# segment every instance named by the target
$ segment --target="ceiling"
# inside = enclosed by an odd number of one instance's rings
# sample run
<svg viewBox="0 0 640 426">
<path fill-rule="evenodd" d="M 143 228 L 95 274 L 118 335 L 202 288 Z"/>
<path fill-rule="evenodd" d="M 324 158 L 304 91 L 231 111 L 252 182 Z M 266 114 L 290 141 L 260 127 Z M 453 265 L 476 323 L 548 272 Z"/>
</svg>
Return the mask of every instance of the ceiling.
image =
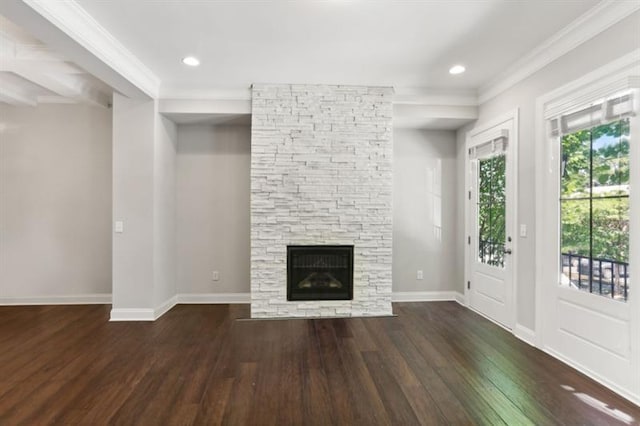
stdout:
<svg viewBox="0 0 640 426">
<path fill-rule="evenodd" d="M 77 3 L 161 80 L 160 93 L 162 97 L 205 97 L 212 93 L 247 89 L 252 82 L 391 85 L 397 88 L 476 89 L 492 80 L 499 73 L 595 5 L 598 0 L 525 0 L 515 1 L 493 0 L 380 0 L 376 1 L 316 0 L 240 0 L 236 1 L 170 0 L 77 0 Z M 201 66 L 195 69 L 184 66 L 180 59 L 188 54 L 201 58 Z M 466 65 L 467 73 L 456 76 L 448 75 L 449 66 L 458 63 Z"/>
<path fill-rule="evenodd" d="M 79 67 L 70 62 L 22 29 L 0 15 L 0 103 L 22 106 L 35 106 L 42 103 L 83 103 L 105 107 L 111 102 L 111 88 Z"/>
<path fill-rule="evenodd" d="M 253 82 L 274 83 L 381 85 L 394 87 L 394 127 L 456 129 L 478 118 L 478 106 L 517 83 L 603 30 L 640 9 L 640 2 L 609 0 L 63 0 L 0 0 L 0 102 L 28 105 L 50 102 L 82 102 L 107 106 L 112 91 L 137 99 L 160 99 L 160 112 L 178 123 L 247 123 L 251 112 L 250 87 Z M 201 59 L 201 67 L 186 67 L 180 59 L 191 54 Z M 467 73 L 451 76 L 447 70 L 455 64 L 465 64 Z"/>
</svg>

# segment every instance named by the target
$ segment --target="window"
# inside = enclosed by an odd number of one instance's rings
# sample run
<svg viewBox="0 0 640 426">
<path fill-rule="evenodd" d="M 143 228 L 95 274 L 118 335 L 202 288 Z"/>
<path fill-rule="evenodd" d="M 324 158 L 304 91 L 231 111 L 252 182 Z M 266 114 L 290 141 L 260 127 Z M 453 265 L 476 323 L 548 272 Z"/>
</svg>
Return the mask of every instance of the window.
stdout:
<svg viewBox="0 0 640 426">
<path fill-rule="evenodd" d="M 505 153 L 491 157 L 478 160 L 478 184 L 477 209 L 478 261 L 489 265 L 504 268 L 504 254 L 506 235 L 506 208 L 506 158 Z"/>
<path fill-rule="evenodd" d="M 552 131 L 559 133 L 559 127 L 565 129 L 560 140 L 561 149 L 560 162 L 560 243 L 562 284 L 578 289 L 623 301 L 628 299 L 630 282 L 629 271 L 629 225 L 630 163 L 629 159 L 630 137 L 630 118 L 606 121 L 607 112 L 624 102 L 631 104 L 628 94 L 566 116 L 552 124 Z M 599 122 L 605 124 L 591 125 Z"/>
</svg>

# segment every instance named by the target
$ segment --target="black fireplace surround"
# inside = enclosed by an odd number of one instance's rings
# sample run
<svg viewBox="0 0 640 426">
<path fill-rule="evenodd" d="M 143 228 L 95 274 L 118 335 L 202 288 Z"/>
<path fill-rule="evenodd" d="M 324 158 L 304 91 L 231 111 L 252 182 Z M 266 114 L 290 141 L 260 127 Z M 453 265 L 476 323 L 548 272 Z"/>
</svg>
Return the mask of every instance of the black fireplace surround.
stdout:
<svg viewBox="0 0 640 426">
<path fill-rule="evenodd" d="M 353 300 L 353 245 L 319 245 L 307 246 L 289 245 L 287 249 L 287 300 L 291 301 L 320 300 Z"/>
</svg>

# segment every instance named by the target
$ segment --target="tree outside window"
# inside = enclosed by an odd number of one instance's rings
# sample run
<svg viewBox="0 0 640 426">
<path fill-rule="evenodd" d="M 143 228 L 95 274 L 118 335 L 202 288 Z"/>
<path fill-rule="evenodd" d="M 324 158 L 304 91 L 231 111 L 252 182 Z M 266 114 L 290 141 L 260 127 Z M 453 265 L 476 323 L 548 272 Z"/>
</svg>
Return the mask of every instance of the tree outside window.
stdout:
<svg viewBox="0 0 640 426">
<path fill-rule="evenodd" d="M 562 136 L 561 175 L 561 238 L 562 270 L 566 284 L 585 290 L 621 300 L 627 300 L 629 288 L 629 127 L 629 118 Z"/>
</svg>

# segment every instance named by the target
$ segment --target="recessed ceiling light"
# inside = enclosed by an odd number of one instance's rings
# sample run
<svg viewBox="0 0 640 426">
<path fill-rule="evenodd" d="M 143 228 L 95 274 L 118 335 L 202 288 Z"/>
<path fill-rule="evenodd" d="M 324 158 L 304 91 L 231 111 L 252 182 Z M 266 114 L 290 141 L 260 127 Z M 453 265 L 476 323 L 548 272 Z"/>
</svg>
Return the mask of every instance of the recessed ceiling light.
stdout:
<svg viewBox="0 0 640 426">
<path fill-rule="evenodd" d="M 449 69 L 449 73 L 453 75 L 461 74 L 465 72 L 466 70 L 466 68 L 462 65 L 454 65 Z"/>
<path fill-rule="evenodd" d="M 186 65 L 194 67 L 198 66 L 200 63 L 199 59 L 193 56 L 187 56 L 182 59 L 182 62 Z"/>
</svg>

